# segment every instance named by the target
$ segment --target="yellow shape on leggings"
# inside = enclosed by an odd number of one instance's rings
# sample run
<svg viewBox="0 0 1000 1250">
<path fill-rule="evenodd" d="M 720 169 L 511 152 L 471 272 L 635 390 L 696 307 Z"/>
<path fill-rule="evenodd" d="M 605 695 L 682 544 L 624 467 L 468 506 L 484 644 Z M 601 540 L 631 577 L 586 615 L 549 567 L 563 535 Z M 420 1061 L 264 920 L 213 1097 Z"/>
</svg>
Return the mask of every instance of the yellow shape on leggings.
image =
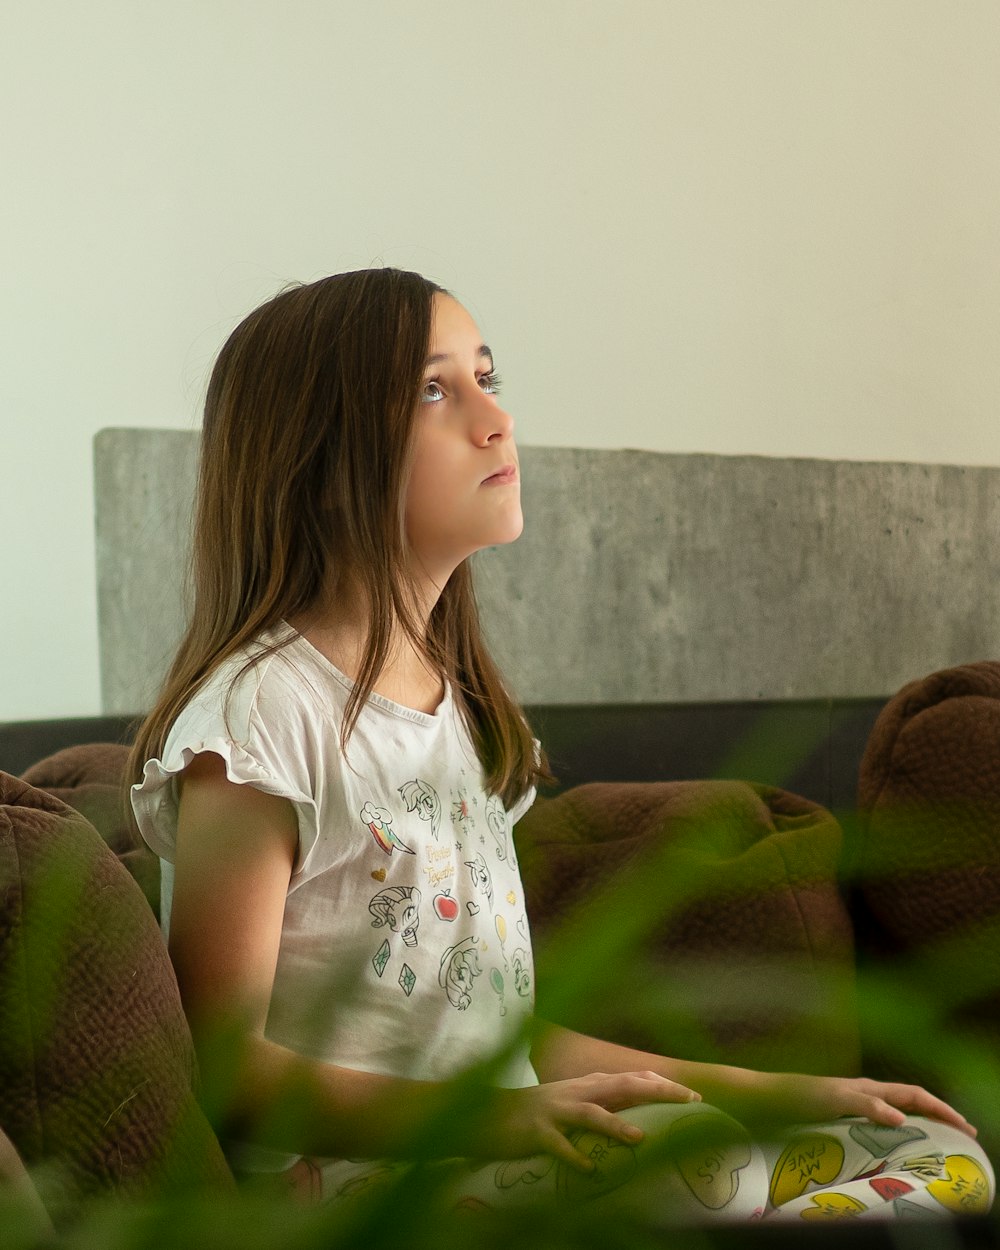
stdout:
<svg viewBox="0 0 1000 1250">
<path fill-rule="evenodd" d="M 945 1176 L 928 1184 L 927 1190 L 938 1202 L 949 1210 L 963 1214 L 985 1213 L 990 1207 L 990 1183 L 980 1164 L 973 1158 L 963 1155 L 948 1155 L 945 1160 Z"/>
<path fill-rule="evenodd" d="M 805 1220 L 824 1220 L 852 1218 L 867 1210 L 867 1206 L 851 1196 L 834 1192 L 814 1194 L 811 1199 L 814 1206 L 805 1208 L 799 1213 Z"/>
<path fill-rule="evenodd" d="M 780 1206 L 800 1196 L 811 1182 L 820 1186 L 835 1182 L 844 1163 L 844 1147 L 838 1139 L 828 1134 L 808 1133 L 795 1137 L 790 1141 L 777 1162 L 770 1184 L 770 1201 L 775 1207 Z"/>
</svg>

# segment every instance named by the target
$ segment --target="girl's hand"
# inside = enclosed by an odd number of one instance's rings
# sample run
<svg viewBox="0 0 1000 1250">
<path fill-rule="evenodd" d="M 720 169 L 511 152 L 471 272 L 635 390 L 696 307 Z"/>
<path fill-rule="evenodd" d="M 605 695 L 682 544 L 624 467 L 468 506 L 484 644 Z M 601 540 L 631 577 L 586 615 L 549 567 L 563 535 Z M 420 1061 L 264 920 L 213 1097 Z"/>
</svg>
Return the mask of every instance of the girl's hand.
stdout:
<svg viewBox="0 0 1000 1250">
<path fill-rule="evenodd" d="M 545 1152 L 583 1172 L 590 1172 L 594 1165 L 568 1141 L 567 1134 L 576 1129 L 589 1129 L 633 1146 L 643 1139 L 643 1132 L 613 1113 L 642 1104 L 700 1101 L 701 1096 L 688 1088 L 649 1070 L 613 1074 L 597 1073 L 525 1088 L 496 1090 L 488 1129 L 484 1136 L 483 1151 L 491 1157 L 518 1158 Z"/>
<path fill-rule="evenodd" d="M 765 1116 L 804 1122 L 819 1122 L 845 1116 L 862 1116 L 877 1124 L 893 1127 L 902 1123 L 907 1114 L 929 1117 L 951 1125 L 975 1137 L 978 1131 L 951 1106 L 919 1086 L 880 1082 L 863 1078 L 835 1078 L 787 1074 L 761 1074 L 753 1092 L 754 1109 Z"/>
</svg>

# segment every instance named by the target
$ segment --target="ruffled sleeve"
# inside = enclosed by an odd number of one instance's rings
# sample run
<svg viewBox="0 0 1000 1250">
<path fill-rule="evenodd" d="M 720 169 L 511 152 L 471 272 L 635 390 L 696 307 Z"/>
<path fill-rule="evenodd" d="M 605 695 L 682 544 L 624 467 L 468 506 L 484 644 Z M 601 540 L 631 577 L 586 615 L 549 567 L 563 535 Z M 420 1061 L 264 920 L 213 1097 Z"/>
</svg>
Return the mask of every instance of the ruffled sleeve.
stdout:
<svg viewBox="0 0 1000 1250">
<path fill-rule="evenodd" d="M 317 802 L 307 753 L 304 749 L 297 700 L 288 698 L 270 657 L 242 671 L 230 667 L 219 671 L 183 710 L 170 730 L 161 758 L 152 758 L 145 763 L 141 782 L 131 788 L 131 801 L 140 833 L 147 844 L 162 859 L 172 864 L 175 858 L 178 804 L 178 776 L 197 755 L 208 752 L 218 755 L 225 763 L 228 780 L 239 785 L 250 785 L 264 793 L 290 800 L 297 814 L 298 844 L 294 871 L 299 872 L 318 838 Z"/>
</svg>

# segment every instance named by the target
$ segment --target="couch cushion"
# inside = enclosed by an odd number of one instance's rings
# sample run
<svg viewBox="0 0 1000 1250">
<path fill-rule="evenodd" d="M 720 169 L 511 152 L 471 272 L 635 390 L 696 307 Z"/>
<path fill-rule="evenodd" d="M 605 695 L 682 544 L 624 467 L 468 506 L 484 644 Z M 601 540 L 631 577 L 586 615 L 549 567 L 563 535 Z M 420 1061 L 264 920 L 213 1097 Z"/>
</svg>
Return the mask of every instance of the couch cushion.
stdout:
<svg viewBox="0 0 1000 1250">
<path fill-rule="evenodd" d="M 155 1187 L 229 1181 L 230 1176 L 216 1140 L 193 1095 L 194 1055 L 173 972 L 156 923 L 138 888 L 90 824 L 58 799 L 0 772 L 0 1068 L 0 1124 L 28 1166 L 57 1164 L 60 1179 L 48 1199 L 69 1207 L 86 1194 L 101 1191 L 145 1194 Z"/>
<path fill-rule="evenodd" d="M 155 914 L 159 915 L 159 861 L 138 835 L 126 809 L 127 799 L 122 786 L 129 748 L 116 743 L 94 743 L 65 748 L 34 764 L 22 774 L 22 780 L 53 795 L 78 811 L 94 826 L 140 886 Z"/>
<path fill-rule="evenodd" d="M 859 789 L 860 822 L 850 858 L 858 896 L 859 939 L 866 956 L 891 958 L 894 977 L 909 975 L 921 998 L 935 1001 L 948 1034 L 977 1024 L 992 1048 L 1000 1044 L 1000 662 L 985 661 L 940 671 L 905 686 L 885 707 L 874 728 L 861 767 Z"/>
<path fill-rule="evenodd" d="M 853 992 L 852 926 L 836 882 L 842 832 L 833 817 L 819 806 L 781 790 L 736 782 L 693 782 L 583 785 L 552 799 L 538 799 L 515 830 L 530 917 L 538 944 L 539 1011 L 565 1024 L 627 1044 L 708 1061 L 734 1062 L 765 1068 L 851 1074 L 859 1063 Z"/>
</svg>

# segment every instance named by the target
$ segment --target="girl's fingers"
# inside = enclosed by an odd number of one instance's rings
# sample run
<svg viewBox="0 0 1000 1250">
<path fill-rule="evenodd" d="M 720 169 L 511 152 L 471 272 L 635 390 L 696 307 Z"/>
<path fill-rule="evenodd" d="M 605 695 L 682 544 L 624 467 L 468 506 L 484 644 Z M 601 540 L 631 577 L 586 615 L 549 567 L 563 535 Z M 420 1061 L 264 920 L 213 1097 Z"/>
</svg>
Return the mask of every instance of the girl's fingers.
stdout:
<svg viewBox="0 0 1000 1250">
<path fill-rule="evenodd" d="M 593 1074 L 595 1082 L 593 1100 L 613 1110 L 622 1110 L 643 1102 L 677 1102 L 700 1101 L 701 1095 L 687 1087 L 652 1072 L 635 1072 L 619 1074 Z"/>
<path fill-rule="evenodd" d="M 947 1103 L 920 1087 L 912 1086 L 889 1086 L 883 1097 L 889 1102 L 910 1112 L 927 1116 L 949 1124 L 973 1136 L 977 1136 L 977 1130 L 958 1112 Z"/>
<path fill-rule="evenodd" d="M 593 1172 L 594 1164 L 578 1151 L 570 1141 L 557 1128 L 553 1126 L 541 1134 L 541 1147 L 544 1152 L 567 1164 L 575 1170 L 584 1173 Z"/>
<path fill-rule="evenodd" d="M 643 1139 L 644 1133 L 640 1128 L 627 1122 L 604 1107 L 597 1104 L 582 1104 L 576 1108 L 568 1119 L 567 1127 L 570 1132 L 575 1128 L 585 1129 L 614 1138 L 626 1144 L 635 1145 Z"/>
<path fill-rule="evenodd" d="M 880 1098 L 872 1096 L 866 1096 L 860 1100 L 862 1104 L 858 1112 L 876 1124 L 891 1127 L 898 1127 L 906 1118 L 903 1112 Z"/>
<path fill-rule="evenodd" d="M 860 1113 L 876 1123 L 894 1127 L 900 1124 L 905 1118 L 905 1113 L 924 1115 L 948 1124 L 975 1137 L 978 1131 L 948 1104 L 919 1087 L 900 1085 L 881 1086 L 880 1095 L 866 1095 L 861 1100 L 864 1105 Z"/>
</svg>

